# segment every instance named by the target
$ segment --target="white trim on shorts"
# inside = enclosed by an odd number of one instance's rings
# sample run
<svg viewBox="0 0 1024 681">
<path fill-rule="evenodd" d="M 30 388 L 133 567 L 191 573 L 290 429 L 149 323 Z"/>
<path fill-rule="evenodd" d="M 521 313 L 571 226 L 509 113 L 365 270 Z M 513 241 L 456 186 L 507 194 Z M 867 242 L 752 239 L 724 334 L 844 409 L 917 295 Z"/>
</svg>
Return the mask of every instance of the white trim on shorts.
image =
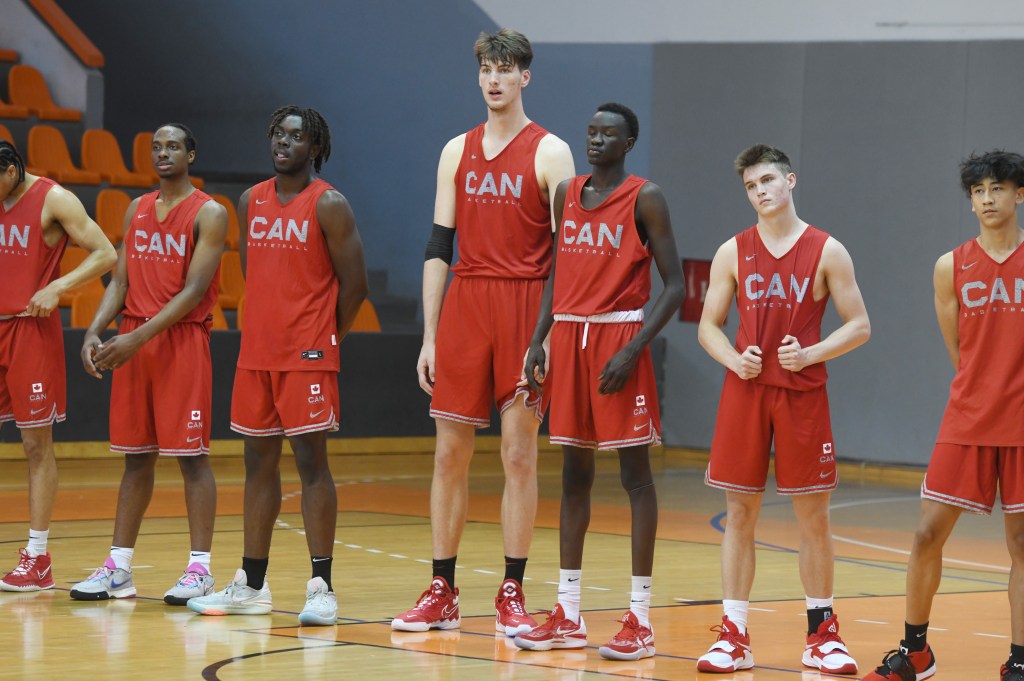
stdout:
<svg viewBox="0 0 1024 681">
<path fill-rule="evenodd" d="M 338 430 L 340 426 L 339 422 L 334 413 L 332 407 L 327 420 L 323 422 L 284 430 L 284 435 L 288 437 L 327 430 L 332 431 Z"/>
<path fill-rule="evenodd" d="M 56 413 L 57 406 L 54 404 L 49 415 L 41 419 L 23 422 L 15 421 L 16 425 L 19 429 L 23 429 L 49 426 L 66 420 L 66 413 Z"/>
<path fill-rule="evenodd" d="M 13 413 L 4 414 L 0 415 L 0 423 L 4 423 L 6 422 L 15 420 L 15 417 Z"/>
<path fill-rule="evenodd" d="M 614 311 L 592 315 L 585 316 L 561 313 L 553 314 L 554 322 L 563 322 L 584 323 L 584 328 L 581 343 L 581 348 L 586 350 L 590 323 L 602 324 L 642 322 L 644 318 L 643 309 L 635 310 Z"/>
<path fill-rule="evenodd" d="M 834 481 L 828 484 L 820 485 L 815 485 L 798 488 L 777 488 L 777 494 L 783 496 L 796 496 L 812 494 L 835 490 L 838 486 L 838 472 L 836 472 Z"/>
<path fill-rule="evenodd" d="M 921 486 L 921 497 L 933 501 L 960 508 L 974 514 L 987 516 L 991 515 L 992 507 L 986 505 L 933 491 L 926 489 L 926 477 Z M 1024 506 L 1021 506 L 1016 512 L 1024 511 Z"/>
<path fill-rule="evenodd" d="M 499 409 L 499 414 L 503 415 L 505 411 L 513 405 L 518 399 L 519 395 L 525 395 L 524 402 L 524 407 L 529 410 L 532 409 L 538 421 L 543 421 L 543 415 L 541 409 L 543 401 L 541 395 L 531 402 L 530 397 L 532 391 L 525 387 L 518 387 L 511 399 L 507 400 Z"/>
<path fill-rule="evenodd" d="M 749 487 L 717 481 L 710 478 L 710 467 L 705 471 L 705 484 L 708 486 L 728 491 L 750 494 L 764 494 L 766 487 L 764 486 L 757 488 L 753 487 Z"/>
<path fill-rule="evenodd" d="M 474 426 L 478 428 L 485 428 L 490 426 L 490 419 L 478 419 L 448 412 L 441 411 L 430 408 L 429 413 L 430 417 L 436 419 L 441 419 Z"/>
<path fill-rule="evenodd" d="M 555 436 L 550 436 L 549 441 L 553 444 L 557 444 L 582 448 L 593 449 L 597 448 L 599 442 L 591 441 L 579 440 L 567 437 Z"/>
<path fill-rule="evenodd" d="M 248 428 L 240 425 L 232 421 L 230 424 L 230 429 L 235 432 L 245 435 L 259 437 L 279 435 L 284 435 L 284 429 L 280 427 L 276 427 L 262 430 Z"/>
</svg>

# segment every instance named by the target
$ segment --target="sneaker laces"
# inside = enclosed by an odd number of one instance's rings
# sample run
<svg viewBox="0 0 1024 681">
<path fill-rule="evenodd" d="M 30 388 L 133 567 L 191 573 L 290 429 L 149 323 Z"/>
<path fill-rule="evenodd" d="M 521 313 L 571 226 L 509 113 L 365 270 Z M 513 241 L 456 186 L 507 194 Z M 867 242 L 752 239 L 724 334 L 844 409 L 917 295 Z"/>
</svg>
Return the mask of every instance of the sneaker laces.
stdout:
<svg viewBox="0 0 1024 681">
<path fill-rule="evenodd" d="M 418 610 L 423 609 L 435 604 L 439 601 L 443 599 L 443 592 L 440 586 L 435 587 L 433 583 L 421 595 L 418 600 L 414 609 Z"/>
<path fill-rule="evenodd" d="M 612 640 L 624 641 L 628 642 L 637 641 L 642 645 L 646 646 L 641 635 L 641 626 L 638 621 L 632 621 L 628 616 L 624 616 L 619 622 L 623 623 L 623 628 L 618 632 Z"/>
<path fill-rule="evenodd" d="M 37 557 L 28 555 L 28 552 L 24 549 L 19 549 L 20 557 L 18 565 L 11 571 L 10 575 L 26 576 L 35 564 Z"/>
<path fill-rule="evenodd" d="M 887 652 L 884 657 L 881 665 L 876 669 L 875 673 L 880 676 L 889 672 L 895 672 L 908 681 L 916 681 L 916 673 L 911 662 L 907 651 L 901 648 Z"/>
<path fill-rule="evenodd" d="M 533 631 L 557 631 L 559 622 L 567 620 L 569 619 L 566 617 L 555 617 L 555 611 L 542 610 L 537 614 L 546 614 L 547 618 L 544 623 L 536 627 Z"/>
<path fill-rule="evenodd" d="M 91 581 L 103 579 L 111 574 L 113 571 L 109 568 L 104 565 L 98 568 L 88 577 L 86 581 Z"/>
<path fill-rule="evenodd" d="M 740 643 L 738 639 L 740 635 L 738 632 L 734 632 L 730 630 L 722 624 L 718 624 L 711 627 L 709 630 L 719 634 L 715 642 L 724 641 L 730 643 L 735 647 L 739 647 Z"/>
<path fill-rule="evenodd" d="M 196 572 L 185 572 L 182 577 L 178 581 L 177 586 L 188 587 L 197 586 L 204 575 Z"/>
<path fill-rule="evenodd" d="M 524 606 L 524 598 L 517 593 L 510 594 L 504 593 L 499 599 L 499 610 L 511 610 L 514 615 L 521 616 L 528 616 Z"/>
</svg>

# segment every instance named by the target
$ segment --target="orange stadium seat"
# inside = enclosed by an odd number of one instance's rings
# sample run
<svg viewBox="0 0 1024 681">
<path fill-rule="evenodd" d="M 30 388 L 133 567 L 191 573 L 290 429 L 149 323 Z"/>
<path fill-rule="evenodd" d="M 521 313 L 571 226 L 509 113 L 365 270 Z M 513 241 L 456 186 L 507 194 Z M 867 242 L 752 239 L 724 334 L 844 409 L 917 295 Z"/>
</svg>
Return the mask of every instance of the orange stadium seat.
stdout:
<svg viewBox="0 0 1024 681">
<path fill-rule="evenodd" d="M 70 323 L 72 328 L 86 328 L 91 324 L 105 291 L 102 286 L 84 288 L 74 297 L 70 307 Z M 107 328 L 116 328 L 113 320 Z"/>
<path fill-rule="evenodd" d="M 0 62 L 5 62 L 10 63 L 17 62 L 19 58 L 19 53 L 15 50 L 0 48 Z"/>
<path fill-rule="evenodd" d="M 240 228 L 236 209 L 234 204 L 228 197 L 221 194 L 211 194 L 211 198 L 226 208 L 228 216 L 228 227 L 225 242 L 227 248 L 233 251 L 238 249 L 240 237 Z"/>
<path fill-rule="evenodd" d="M 80 265 L 88 255 L 88 251 L 79 247 L 69 246 L 65 251 L 60 264 L 60 276 L 64 276 Z M 67 307 L 72 305 L 75 298 L 83 292 L 98 290 L 101 296 L 105 288 L 98 279 L 94 279 L 61 295 L 58 303 L 59 307 Z"/>
<path fill-rule="evenodd" d="M 29 115 L 29 111 L 28 107 L 6 103 L 0 98 L 0 118 L 17 119 L 27 119 Z"/>
<path fill-rule="evenodd" d="M 369 299 L 365 299 L 357 313 L 356 317 L 350 330 L 352 332 L 373 332 L 377 333 L 381 332 L 381 326 L 375 308 Z"/>
<path fill-rule="evenodd" d="M 226 251 L 222 254 L 220 276 L 220 288 L 218 303 L 223 309 L 237 309 L 240 301 L 245 293 L 245 283 L 241 265 L 240 254 L 236 251 Z"/>
<path fill-rule="evenodd" d="M 5 140 L 13 145 L 14 143 L 13 137 L 9 129 L 4 125 L 0 123 L 0 140 Z"/>
<path fill-rule="evenodd" d="M 81 170 L 74 166 L 65 140 L 60 131 L 49 125 L 36 125 L 30 129 L 28 137 L 28 166 L 41 169 L 43 174 L 61 183 L 89 185 L 99 185 L 102 177 L 97 173 Z"/>
<path fill-rule="evenodd" d="M 111 185 L 148 188 L 154 184 L 149 174 L 139 174 L 129 171 L 124 162 L 119 145 L 113 134 L 106 130 L 96 129 L 89 129 L 83 134 L 81 151 L 83 168 L 88 171 L 99 173 L 103 179 Z"/>
<path fill-rule="evenodd" d="M 215 304 L 212 309 L 211 313 L 212 317 L 212 330 L 228 330 L 229 328 L 226 317 L 223 310 L 219 304 Z"/>
<path fill-rule="evenodd" d="M 158 183 L 158 176 L 152 171 L 151 144 L 154 132 L 140 132 L 135 137 L 133 143 L 133 172 L 141 174 L 151 174 L 153 179 L 153 184 Z M 190 176 L 190 180 L 193 186 L 198 189 L 203 189 L 205 183 L 203 179 L 195 176 Z"/>
<path fill-rule="evenodd" d="M 45 81 L 41 73 L 33 67 L 25 65 L 17 65 L 12 67 L 8 75 L 8 93 L 12 104 L 27 107 L 31 114 L 42 120 L 80 121 L 82 117 L 81 111 L 57 106 L 53 101 Z"/>
<path fill-rule="evenodd" d="M 121 190 L 113 189 L 104 189 L 99 192 L 96 201 L 96 221 L 112 244 L 119 244 L 123 239 L 123 227 L 125 214 L 131 202 L 130 196 Z"/>
</svg>

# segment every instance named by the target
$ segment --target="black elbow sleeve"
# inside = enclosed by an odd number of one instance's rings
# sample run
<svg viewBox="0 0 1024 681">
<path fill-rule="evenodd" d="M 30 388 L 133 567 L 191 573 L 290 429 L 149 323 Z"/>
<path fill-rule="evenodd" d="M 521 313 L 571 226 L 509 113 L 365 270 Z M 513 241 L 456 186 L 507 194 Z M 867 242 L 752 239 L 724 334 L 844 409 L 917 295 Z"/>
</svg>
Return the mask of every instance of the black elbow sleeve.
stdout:
<svg viewBox="0 0 1024 681">
<path fill-rule="evenodd" d="M 443 260 L 446 264 L 450 266 L 453 258 L 453 245 L 455 234 L 455 229 L 439 225 L 434 223 L 430 238 L 427 243 L 425 253 L 425 261 L 437 258 Z"/>
</svg>

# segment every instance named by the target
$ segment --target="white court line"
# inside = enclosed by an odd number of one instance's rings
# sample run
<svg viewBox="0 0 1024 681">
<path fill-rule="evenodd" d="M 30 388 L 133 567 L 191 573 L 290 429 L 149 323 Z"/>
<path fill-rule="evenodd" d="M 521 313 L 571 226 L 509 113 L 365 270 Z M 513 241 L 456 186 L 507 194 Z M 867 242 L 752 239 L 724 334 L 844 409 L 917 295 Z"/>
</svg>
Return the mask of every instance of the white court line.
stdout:
<svg viewBox="0 0 1024 681">
<path fill-rule="evenodd" d="M 772 609 L 759 608 L 755 607 L 748 607 L 749 610 L 764 612 L 776 612 L 776 610 Z M 806 615 L 799 615 L 802 617 L 806 617 Z"/>
<path fill-rule="evenodd" d="M 400 554 L 389 554 L 389 557 L 400 559 L 405 559 L 408 557 L 407 556 Z"/>
<path fill-rule="evenodd" d="M 974 632 L 976 633 L 974 635 L 981 637 L 988 637 L 992 638 L 1005 639 L 1009 638 L 1009 636 Z"/>
<path fill-rule="evenodd" d="M 474 572 L 485 574 L 492 575 L 496 574 L 496 572 L 488 570 L 480 569 L 474 569 Z"/>
<path fill-rule="evenodd" d="M 887 625 L 890 623 L 886 622 L 860 619 L 856 619 L 855 622 L 866 623 L 870 624 L 883 625 Z"/>
<path fill-rule="evenodd" d="M 935 627 L 929 626 L 929 631 L 948 631 L 948 629 Z"/>
<path fill-rule="evenodd" d="M 673 599 L 674 601 L 679 602 L 694 602 L 694 599 L 691 599 L 678 597 Z"/>
<path fill-rule="evenodd" d="M 837 535 L 832 535 L 834 540 L 868 548 L 909 556 L 911 552 L 907 550 L 894 548 L 882 545 L 857 540 Z M 972 567 L 983 568 L 1009 572 L 1011 568 L 997 565 L 994 565 L 943 557 L 942 562 Z"/>
<path fill-rule="evenodd" d="M 916 501 L 921 498 L 918 494 L 913 496 L 899 497 L 891 497 L 857 500 L 830 504 L 830 509 L 836 509 L 853 507 L 867 505 L 874 505 L 882 503 L 889 503 L 911 501 Z"/>
</svg>

